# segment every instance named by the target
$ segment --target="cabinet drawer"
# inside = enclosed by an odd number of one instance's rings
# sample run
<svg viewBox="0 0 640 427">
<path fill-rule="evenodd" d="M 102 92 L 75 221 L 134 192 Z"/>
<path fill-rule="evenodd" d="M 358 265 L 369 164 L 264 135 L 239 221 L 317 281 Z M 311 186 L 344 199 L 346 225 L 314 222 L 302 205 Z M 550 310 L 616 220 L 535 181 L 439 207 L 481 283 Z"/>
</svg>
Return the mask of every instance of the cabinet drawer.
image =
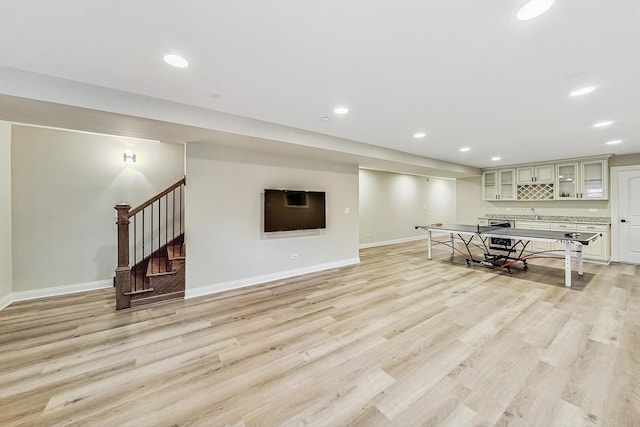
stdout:
<svg viewBox="0 0 640 427">
<path fill-rule="evenodd" d="M 529 222 L 517 221 L 516 224 L 516 228 L 525 229 L 534 229 L 545 230 L 549 229 L 550 224 L 548 223 L 534 222 Z"/>
<path fill-rule="evenodd" d="M 550 225 L 550 229 L 553 230 L 575 230 L 577 229 L 576 224 L 568 223 L 551 223 Z"/>
<path fill-rule="evenodd" d="M 593 224 L 578 224 L 577 226 L 577 230 L 583 231 L 594 232 L 602 232 L 607 231 L 608 227 L 607 225 Z"/>
</svg>

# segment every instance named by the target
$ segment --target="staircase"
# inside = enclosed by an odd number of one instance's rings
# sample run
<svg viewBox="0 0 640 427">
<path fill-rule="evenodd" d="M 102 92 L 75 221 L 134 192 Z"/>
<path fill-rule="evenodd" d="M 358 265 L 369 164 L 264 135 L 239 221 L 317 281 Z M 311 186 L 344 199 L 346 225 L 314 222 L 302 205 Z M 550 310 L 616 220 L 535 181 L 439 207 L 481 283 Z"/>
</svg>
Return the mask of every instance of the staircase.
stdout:
<svg viewBox="0 0 640 427">
<path fill-rule="evenodd" d="M 185 269 L 186 247 L 183 241 L 183 234 L 181 236 L 168 244 L 161 247 L 161 253 L 154 253 L 153 257 L 148 258 L 137 264 L 131 270 L 131 290 L 124 294 L 130 296 L 130 307 L 134 307 L 155 302 L 184 297 L 185 285 Z"/>
<path fill-rule="evenodd" d="M 114 282 L 116 289 L 116 310 L 125 309 L 177 298 L 184 298 L 185 286 L 185 270 L 186 248 L 184 241 L 184 227 L 183 214 L 184 210 L 183 191 L 186 181 L 184 178 L 134 209 L 127 204 L 116 204 L 118 233 L 118 265 L 115 272 Z"/>
</svg>

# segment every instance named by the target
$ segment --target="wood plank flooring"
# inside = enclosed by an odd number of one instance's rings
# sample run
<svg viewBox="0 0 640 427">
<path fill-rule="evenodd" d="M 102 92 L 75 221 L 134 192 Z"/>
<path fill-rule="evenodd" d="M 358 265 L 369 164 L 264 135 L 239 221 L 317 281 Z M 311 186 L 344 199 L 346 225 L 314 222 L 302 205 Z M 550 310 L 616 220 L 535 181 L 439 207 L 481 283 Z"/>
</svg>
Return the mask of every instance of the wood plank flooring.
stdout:
<svg viewBox="0 0 640 427">
<path fill-rule="evenodd" d="M 467 267 L 459 255 L 451 259 L 445 248 L 435 250 L 435 260 L 426 260 L 426 243 L 422 241 L 361 250 L 361 264 L 199 298 L 115 313 L 113 289 L 17 303 L 0 312 L 0 426 L 69 425 L 110 426 L 435 426 L 497 425 L 502 426 L 640 426 L 640 266 L 585 264 L 585 277 L 574 276 L 575 289 L 564 289 L 563 260 L 533 260 L 528 271 L 516 268 L 512 275 L 479 266 Z"/>
</svg>

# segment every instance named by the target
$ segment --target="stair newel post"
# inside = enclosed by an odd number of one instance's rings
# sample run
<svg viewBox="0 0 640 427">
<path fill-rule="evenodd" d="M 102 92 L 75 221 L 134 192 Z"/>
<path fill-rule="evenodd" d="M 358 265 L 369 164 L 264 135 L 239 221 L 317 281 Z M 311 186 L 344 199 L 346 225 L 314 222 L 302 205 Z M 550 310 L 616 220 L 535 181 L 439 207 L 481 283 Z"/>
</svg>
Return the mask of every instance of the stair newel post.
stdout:
<svg viewBox="0 0 640 427">
<path fill-rule="evenodd" d="M 115 206 L 117 213 L 117 266 L 115 273 L 116 299 L 116 310 L 118 310 L 130 307 L 130 296 L 124 294 L 131 291 L 131 268 L 129 265 L 129 217 L 130 205 L 126 204 L 119 204 Z"/>
</svg>

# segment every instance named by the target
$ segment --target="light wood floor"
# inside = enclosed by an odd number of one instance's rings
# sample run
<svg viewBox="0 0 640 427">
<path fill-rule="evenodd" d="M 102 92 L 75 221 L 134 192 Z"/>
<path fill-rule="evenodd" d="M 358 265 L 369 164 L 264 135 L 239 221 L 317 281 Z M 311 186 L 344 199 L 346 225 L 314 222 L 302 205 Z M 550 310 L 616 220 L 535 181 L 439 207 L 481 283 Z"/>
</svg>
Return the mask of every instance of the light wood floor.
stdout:
<svg viewBox="0 0 640 427">
<path fill-rule="evenodd" d="M 13 304 L 0 313 L 0 426 L 65 425 L 114 426 L 213 426 L 302 425 L 337 426 L 507 425 L 516 426 L 640 426 L 640 266 L 586 264 L 584 278 L 575 278 L 577 289 L 563 288 L 562 260 L 533 263 L 527 272 L 518 269 L 511 275 L 479 266 L 467 268 L 461 258 L 450 259 L 443 249 L 436 252 L 439 259 L 427 261 L 425 241 L 362 250 L 359 265 L 200 298 L 115 314 L 112 289 Z"/>
</svg>

